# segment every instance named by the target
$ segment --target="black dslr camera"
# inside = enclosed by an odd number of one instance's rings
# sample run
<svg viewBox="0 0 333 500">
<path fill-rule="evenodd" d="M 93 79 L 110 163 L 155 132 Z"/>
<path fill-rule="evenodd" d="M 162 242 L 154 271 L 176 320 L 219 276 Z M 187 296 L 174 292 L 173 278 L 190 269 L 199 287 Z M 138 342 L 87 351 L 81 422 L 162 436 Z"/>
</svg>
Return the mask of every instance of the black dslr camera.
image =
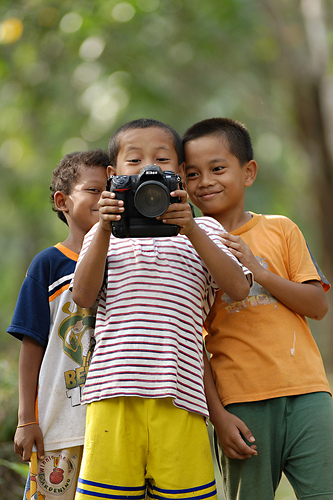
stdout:
<svg viewBox="0 0 333 500">
<path fill-rule="evenodd" d="M 156 220 L 157 217 L 163 214 L 171 203 L 180 203 L 180 197 L 171 197 L 170 192 L 182 188 L 181 180 L 180 176 L 172 171 L 163 171 L 158 165 L 147 166 L 142 168 L 140 174 L 128 176 L 124 175 L 112 176 L 108 179 L 106 190 L 115 193 L 116 199 L 124 201 L 124 210 L 119 221 L 111 222 L 111 226 L 113 235 L 119 238 L 136 237 L 164 237 L 177 235 L 180 229 L 178 225 L 165 224 L 160 220 Z"/>
</svg>

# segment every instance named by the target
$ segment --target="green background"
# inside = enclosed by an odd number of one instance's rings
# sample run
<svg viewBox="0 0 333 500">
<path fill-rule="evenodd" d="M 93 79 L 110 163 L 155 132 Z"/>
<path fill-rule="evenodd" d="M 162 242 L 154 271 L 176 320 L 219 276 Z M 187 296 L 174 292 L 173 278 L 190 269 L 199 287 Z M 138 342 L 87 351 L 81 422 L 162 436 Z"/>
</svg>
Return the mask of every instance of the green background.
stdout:
<svg viewBox="0 0 333 500">
<path fill-rule="evenodd" d="M 2 0 L 0 7 L 0 221 L 0 304 L 0 368 L 2 376 L 0 398 L 0 499 L 20 498 L 22 482 L 13 470 L 12 440 L 17 421 L 17 366 L 19 343 L 6 333 L 25 272 L 33 256 L 42 249 L 66 238 L 67 230 L 51 210 L 49 199 L 49 184 L 52 171 L 65 153 L 99 147 L 106 149 L 110 135 L 120 125 L 135 118 L 150 117 L 169 123 L 181 134 L 195 121 L 214 116 L 228 116 L 243 122 L 251 132 L 259 172 L 255 185 L 247 192 L 246 209 L 289 216 L 300 226 L 320 266 L 331 282 L 333 278 L 333 115 L 332 27 L 333 8 L 330 0 L 147 0 L 46 1 L 38 0 Z M 329 373 L 333 371 L 332 311 L 322 321 L 311 325 Z M 278 494 L 280 499 L 295 498 L 287 489 Z"/>
</svg>

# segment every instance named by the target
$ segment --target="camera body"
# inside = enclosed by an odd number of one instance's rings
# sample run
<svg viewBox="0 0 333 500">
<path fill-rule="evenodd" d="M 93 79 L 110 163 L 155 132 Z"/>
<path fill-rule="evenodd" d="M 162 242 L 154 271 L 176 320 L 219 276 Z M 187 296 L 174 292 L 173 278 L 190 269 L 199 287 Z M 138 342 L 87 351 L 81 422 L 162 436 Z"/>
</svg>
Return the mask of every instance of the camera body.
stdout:
<svg viewBox="0 0 333 500">
<path fill-rule="evenodd" d="M 111 176 L 108 180 L 106 189 L 111 192 L 115 193 L 116 199 L 124 201 L 124 210 L 119 221 L 115 221 L 111 222 L 111 226 L 113 235 L 118 238 L 139 237 L 167 237 L 178 235 L 180 227 L 176 225 L 165 224 L 156 218 L 164 213 L 171 203 L 180 203 L 180 197 L 171 197 L 170 194 L 173 190 L 182 189 L 182 185 L 180 176 L 172 171 L 163 171 L 158 165 L 148 165 L 142 168 L 140 174 L 127 176 L 123 175 Z"/>
</svg>

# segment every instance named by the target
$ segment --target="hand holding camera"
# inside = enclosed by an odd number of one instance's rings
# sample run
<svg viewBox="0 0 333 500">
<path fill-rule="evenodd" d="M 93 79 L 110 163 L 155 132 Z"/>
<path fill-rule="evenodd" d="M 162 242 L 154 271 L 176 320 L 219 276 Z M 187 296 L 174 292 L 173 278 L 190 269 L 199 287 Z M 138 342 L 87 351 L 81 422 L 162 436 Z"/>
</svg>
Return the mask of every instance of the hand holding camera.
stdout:
<svg viewBox="0 0 333 500">
<path fill-rule="evenodd" d="M 124 211 L 124 201 L 116 199 L 115 194 L 105 191 L 101 193 L 101 197 L 98 203 L 99 209 L 99 224 L 105 231 L 110 232 L 112 222 L 120 219 L 121 215 Z"/>
<path fill-rule="evenodd" d="M 177 203 L 171 204 L 165 213 L 161 216 L 156 219 L 162 220 L 164 224 L 175 224 L 179 229 L 179 233 L 188 236 L 194 228 L 198 227 L 194 219 L 194 211 L 192 205 L 188 201 L 187 196 L 187 192 L 184 190 L 178 190 L 173 193 L 180 199 Z"/>
<path fill-rule="evenodd" d="M 112 213 L 117 215 L 103 218 L 111 222 L 112 233 L 118 238 L 135 237 L 158 237 L 175 236 L 180 232 L 180 226 L 176 222 L 181 219 L 180 214 L 185 207 L 181 206 L 186 203 L 186 193 L 181 191 L 182 187 L 180 176 L 171 171 L 164 171 L 156 165 L 144 167 L 138 175 L 130 175 L 111 176 L 108 181 L 107 188 L 115 197 L 110 200 L 109 206 L 113 207 Z"/>
</svg>

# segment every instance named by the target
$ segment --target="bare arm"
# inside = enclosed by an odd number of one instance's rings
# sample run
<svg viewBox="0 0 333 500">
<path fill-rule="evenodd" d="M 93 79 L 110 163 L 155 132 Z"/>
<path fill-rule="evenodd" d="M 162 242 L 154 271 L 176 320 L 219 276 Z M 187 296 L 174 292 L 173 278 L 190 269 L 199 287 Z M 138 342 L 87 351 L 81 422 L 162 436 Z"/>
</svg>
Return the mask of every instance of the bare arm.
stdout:
<svg viewBox="0 0 333 500">
<path fill-rule="evenodd" d="M 115 200 L 115 194 L 106 191 L 102 193 L 99 205 L 100 221 L 96 232 L 83 258 L 76 269 L 74 278 L 72 295 L 74 301 L 81 307 L 92 307 L 96 300 L 103 283 L 107 254 L 111 232 L 110 221 L 120 219 L 120 213 L 124 210 L 123 205 L 123 201 Z"/>
<path fill-rule="evenodd" d="M 233 300 L 240 301 L 246 298 L 250 290 L 250 286 L 244 273 L 238 263 L 233 260 L 214 243 L 209 237 L 194 221 L 194 226 L 192 231 L 186 234 L 195 249 L 202 259 L 211 275 L 218 286 Z"/>
<path fill-rule="evenodd" d="M 250 287 L 247 279 L 238 263 L 231 258 L 211 240 L 207 234 L 197 225 L 193 218 L 191 208 L 187 200 L 187 194 L 184 190 L 174 191 L 173 195 L 181 197 L 181 203 L 171 204 L 166 213 L 159 218 L 170 224 L 175 224 L 181 227 L 180 233 L 186 235 L 205 264 L 209 272 L 218 286 L 233 300 L 238 301 L 245 299 L 249 293 Z"/>
<path fill-rule="evenodd" d="M 72 295 L 74 302 L 83 308 L 92 307 L 96 300 L 99 292 L 102 286 L 104 276 L 106 259 L 110 236 L 110 232 L 108 232 L 99 227 L 96 232 L 82 260 L 76 269 L 73 285 Z"/>
<path fill-rule="evenodd" d="M 319 281 L 309 281 L 302 283 L 293 282 L 277 275 L 261 266 L 246 243 L 238 236 L 235 236 L 228 233 L 223 233 L 222 241 L 227 245 L 232 253 L 249 269 L 253 272 L 255 281 L 261 285 L 282 303 L 295 312 L 301 315 L 314 319 L 320 320 L 326 315 L 328 308 L 324 290 Z"/>
<path fill-rule="evenodd" d="M 257 455 L 256 446 L 253 444 L 251 446 L 247 445 L 242 436 L 249 442 L 254 443 L 255 439 L 250 431 L 242 420 L 227 411 L 223 406 L 219 398 L 212 375 L 209 362 L 206 353 L 203 353 L 204 361 L 204 384 L 207 402 L 210 416 L 210 420 L 213 425 L 221 446 L 225 454 L 229 457 L 243 460 L 249 458 L 253 455 Z"/>
<path fill-rule="evenodd" d="M 30 460 L 32 448 L 35 443 L 37 450 L 38 458 L 42 459 L 44 455 L 43 437 L 38 424 L 25 425 L 32 422 L 36 422 L 35 405 L 37 394 L 38 378 L 41 364 L 44 354 L 44 347 L 40 344 L 28 336 L 23 337 L 19 361 L 19 398 L 18 425 L 24 425 L 23 427 L 18 427 L 14 437 L 14 451 L 23 457 L 24 462 Z"/>
</svg>

